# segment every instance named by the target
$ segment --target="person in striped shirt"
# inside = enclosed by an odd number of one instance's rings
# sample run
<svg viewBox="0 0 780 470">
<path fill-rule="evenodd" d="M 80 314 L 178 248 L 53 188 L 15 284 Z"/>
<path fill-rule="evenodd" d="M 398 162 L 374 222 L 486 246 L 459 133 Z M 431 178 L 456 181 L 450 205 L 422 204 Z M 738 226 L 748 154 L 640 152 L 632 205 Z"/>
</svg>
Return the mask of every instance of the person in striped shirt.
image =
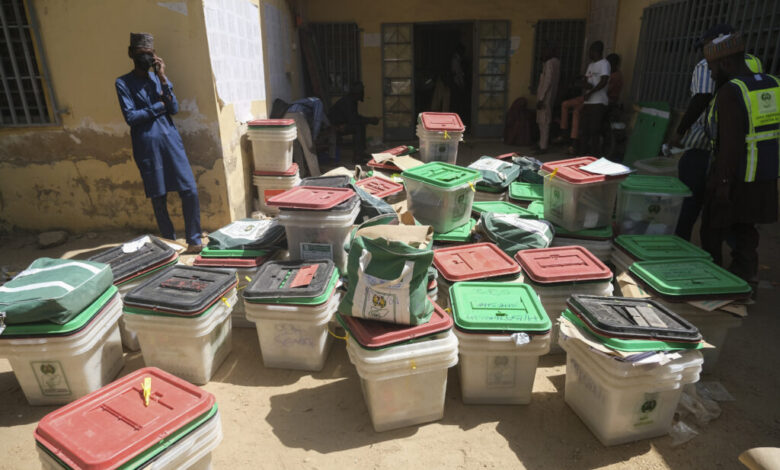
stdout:
<svg viewBox="0 0 780 470">
<path fill-rule="evenodd" d="M 705 121 L 705 111 L 716 90 L 715 82 L 712 78 L 706 59 L 702 58 L 695 66 L 692 74 L 690 87 L 691 99 L 676 131 L 668 143 L 672 147 L 684 148 L 685 150 L 678 164 L 679 179 L 691 189 L 693 195 L 684 200 L 675 234 L 686 240 L 690 240 L 693 228 L 702 209 L 706 178 L 712 149 L 710 143 L 714 137 L 714 130 L 707 128 Z M 701 50 L 703 46 L 719 36 L 733 33 L 734 29 L 729 24 L 719 24 L 706 31 L 695 45 L 697 50 Z M 746 53 L 746 63 L 750 69 L 756 73 L 762 72 L 763 68 L 760 59 Z"/>
</svg>

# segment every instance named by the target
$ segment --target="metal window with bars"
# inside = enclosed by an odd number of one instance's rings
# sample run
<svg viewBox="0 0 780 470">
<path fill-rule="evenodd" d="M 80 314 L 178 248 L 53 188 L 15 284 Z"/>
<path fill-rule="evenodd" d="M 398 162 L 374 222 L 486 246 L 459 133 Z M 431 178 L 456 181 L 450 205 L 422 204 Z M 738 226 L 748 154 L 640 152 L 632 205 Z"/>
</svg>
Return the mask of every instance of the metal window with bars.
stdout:
<svg viewBox="0 0 780 470">
<path fill-rule="evenodd" d="M 542 52 L 545 44 L 549 44 L 556 49 L 560 62 L 560 79 L 559 84 L 561 90 L 570 85 L 577 76 L 581 75 L 582 57 L 584 46 L 586 21 L 582 19 L 567 19 L 563 20 L 540 20 L 535 26 L 534 57 L 531 80 L 531 92 L 536 92 L 543 65 L 542 60 Z M 559 102 L 563 97 L 563 93 L 559 92 L 558 97 Z"/>
<path fill-rule="evenodd" d="M 41 45 L 35 27 L 34 11 L 31 5 L 29 11 L 22 0 L 0 0 L 0 126 L 32 126 L 56 123 L 56 116 L 52 111 L 52 95 L 42 62 L 38 60 L 40 51 L 36 44 Z"/>
<path fill-rule="evenodd" d="M 351 83 L 361 80 L 360 66 L 359 31 L 357 23 L 311 23 L 311 27 L 320 57 L 321 64 L 327 78 L 328 94 L 332 97 L 342 96 L 348 93 Z"/>
<path fill-rule="evenodd" d="M 704 31 L 719 23 L 728 23 L 744 36 L 747 51 L 761 59 L 766 73 L 777 74 L 780 70 L 780 3 L 776 0 L 671 0 L 652 5 L 644 9 L 631 91 L 633 101 L 667 101 L 676 109 L 684 109 L 690 97 L 691 74 L 695 65 L 702 58 L 701 53 L 694 50 L 694 44 Z"/>
</svg>

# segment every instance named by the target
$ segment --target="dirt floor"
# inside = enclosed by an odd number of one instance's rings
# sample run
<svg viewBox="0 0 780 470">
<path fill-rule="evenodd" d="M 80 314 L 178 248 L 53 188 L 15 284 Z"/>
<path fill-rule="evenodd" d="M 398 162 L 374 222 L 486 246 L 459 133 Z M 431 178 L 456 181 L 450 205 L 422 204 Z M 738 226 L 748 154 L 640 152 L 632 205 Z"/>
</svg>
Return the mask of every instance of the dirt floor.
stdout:
<svg viewBox="0 0 780 470">
<path fill-rule="evenodd" d="M 700 431 L 700 435 L 682 446 L 673 447 L 669 436 L 608 448 L 603 447 L 564 402 L 565 355 L 543 356 L 537 371 L 532 404 L 521 406 L 466 406 L 461 403 L 457 369 L 450 368 L 443 421 L 381 433 L 373 431 L 356 372 L 348 359 L 343 341 L 336 341 L 323 372 L 311 373 L 264 368 L 255 330 L 233 329 L 233 351 L 205 389 L 217 396 L 225 437 L 213 456 L 214 468 L 248 469 L 437 468 L 482 468 L 579 469 L 607 468 L 656 469 L 742 468 L 736 457 L 749 447 L 780 446 L 780 380 L 776 362 L 780 356 L 780 317 L 775 307 L 780 304 L 780 224 L 761 227 L 761 285 L 757 303 L 752 306 L 742 328 L 730 331 L 717 373 L 701 379 L 720 382 L 737 400 L 721 403 L 722 415 Z M 0 360 L 0 469 L 39 469 L 32 433 L 38 421 L 55 407 L 29 407 L 6 359 Z M 83 258 L 105 246 L 130 239 L 136 232 L 117 231 L 74 235 L 66 245 L 46 250 L 37 249 L 34 235 L 16 234 L 0 238 L 0 265 L 16 272 L 40 256 Z M 471 160 L 482 154 L 494 155 L 503 150 L 499 144 L 478 145 L 465 143 L 462 155 Z M 127 354 L 122 376 L 144 365 L 140 353 Z"/>
</svg>

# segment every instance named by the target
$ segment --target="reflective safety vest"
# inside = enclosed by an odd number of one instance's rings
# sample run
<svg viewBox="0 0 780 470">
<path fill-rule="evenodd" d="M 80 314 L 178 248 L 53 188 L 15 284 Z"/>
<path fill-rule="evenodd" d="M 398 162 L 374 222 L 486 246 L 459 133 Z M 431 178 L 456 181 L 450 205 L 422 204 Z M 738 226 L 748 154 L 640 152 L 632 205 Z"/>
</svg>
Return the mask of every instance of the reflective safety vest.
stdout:
<svg viewBox="0 0 780 470">
<path fill-rule="evenodd" d="M 744 175 L 744 182 L 753 182 L 759 180 L 768 180 L 780 177 L 780 79 L 771 75 L 758 73 L 753 75 L 733 79 L 729 81 L 729 85 L 735 86 L 740 92 L 747 112 L 746 153 L 746 159 L 740 166 L 740 173 Z M 718 112 L 713 99 L 707 116 L 708 126 L 717 126 Z"/>
</svg>

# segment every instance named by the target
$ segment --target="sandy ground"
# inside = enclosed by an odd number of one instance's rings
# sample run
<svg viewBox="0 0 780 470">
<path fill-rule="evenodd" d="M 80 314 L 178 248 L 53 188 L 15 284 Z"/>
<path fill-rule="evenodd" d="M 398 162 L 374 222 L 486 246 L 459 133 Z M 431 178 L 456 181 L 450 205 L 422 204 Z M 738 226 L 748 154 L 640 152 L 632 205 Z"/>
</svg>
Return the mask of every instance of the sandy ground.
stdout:
<svg viewBox="0 0 780 470">
<path fill-rule="evenodd" d="M 205 389 L 217 395 L 225 438 L 212 457 L 215 469 L 309 469 L 484 468 L 573 469 L 612 468 L 655 469 L 741 468 L 736 456 L 750 447 L 780 445 L 780 378 L 776 372 L 780 349 L 780 318 L 775 307 L 780 304 L 780 225 L 761 227 L 762 284 L 757 305 L 752 306 L 743 327 L 730 331 L 718 372 L 702 380 L 721 382 L 737 401 L 721 403 L 723 413 L 689 443 L 673 448 L 669 436 L 608 448 L 603 447 L 564 402 L 565 355 L 543 356 L 537 371 L 532 404 L 521 406 L 466 406 L 461 403 L 457 369 L 450 368 L 443 421 L 381 433 L 373 431 L 357 375 L 348 358 L 343 341 L 336 341 L 323 372 L 311 373 L 264 368 L 255 330 L 233 329 L 233 351 Z M 0 360 L 0 469 L 39 469 L 32 433 L 38 421 L 55 407 L 29 407 L 6 359 Z M 18 234 L 0 238 L 0 265 L 19 270 L 38 257 L 86 257 L 98 247 L 127 240 L 137 233 L 125 231 L 74 236 L 66 245 L 46 250 L 36 249 L 34 236 Z M 127 354 L 122 376 L 144 365 L 140 353 Z"/>
</svg>

